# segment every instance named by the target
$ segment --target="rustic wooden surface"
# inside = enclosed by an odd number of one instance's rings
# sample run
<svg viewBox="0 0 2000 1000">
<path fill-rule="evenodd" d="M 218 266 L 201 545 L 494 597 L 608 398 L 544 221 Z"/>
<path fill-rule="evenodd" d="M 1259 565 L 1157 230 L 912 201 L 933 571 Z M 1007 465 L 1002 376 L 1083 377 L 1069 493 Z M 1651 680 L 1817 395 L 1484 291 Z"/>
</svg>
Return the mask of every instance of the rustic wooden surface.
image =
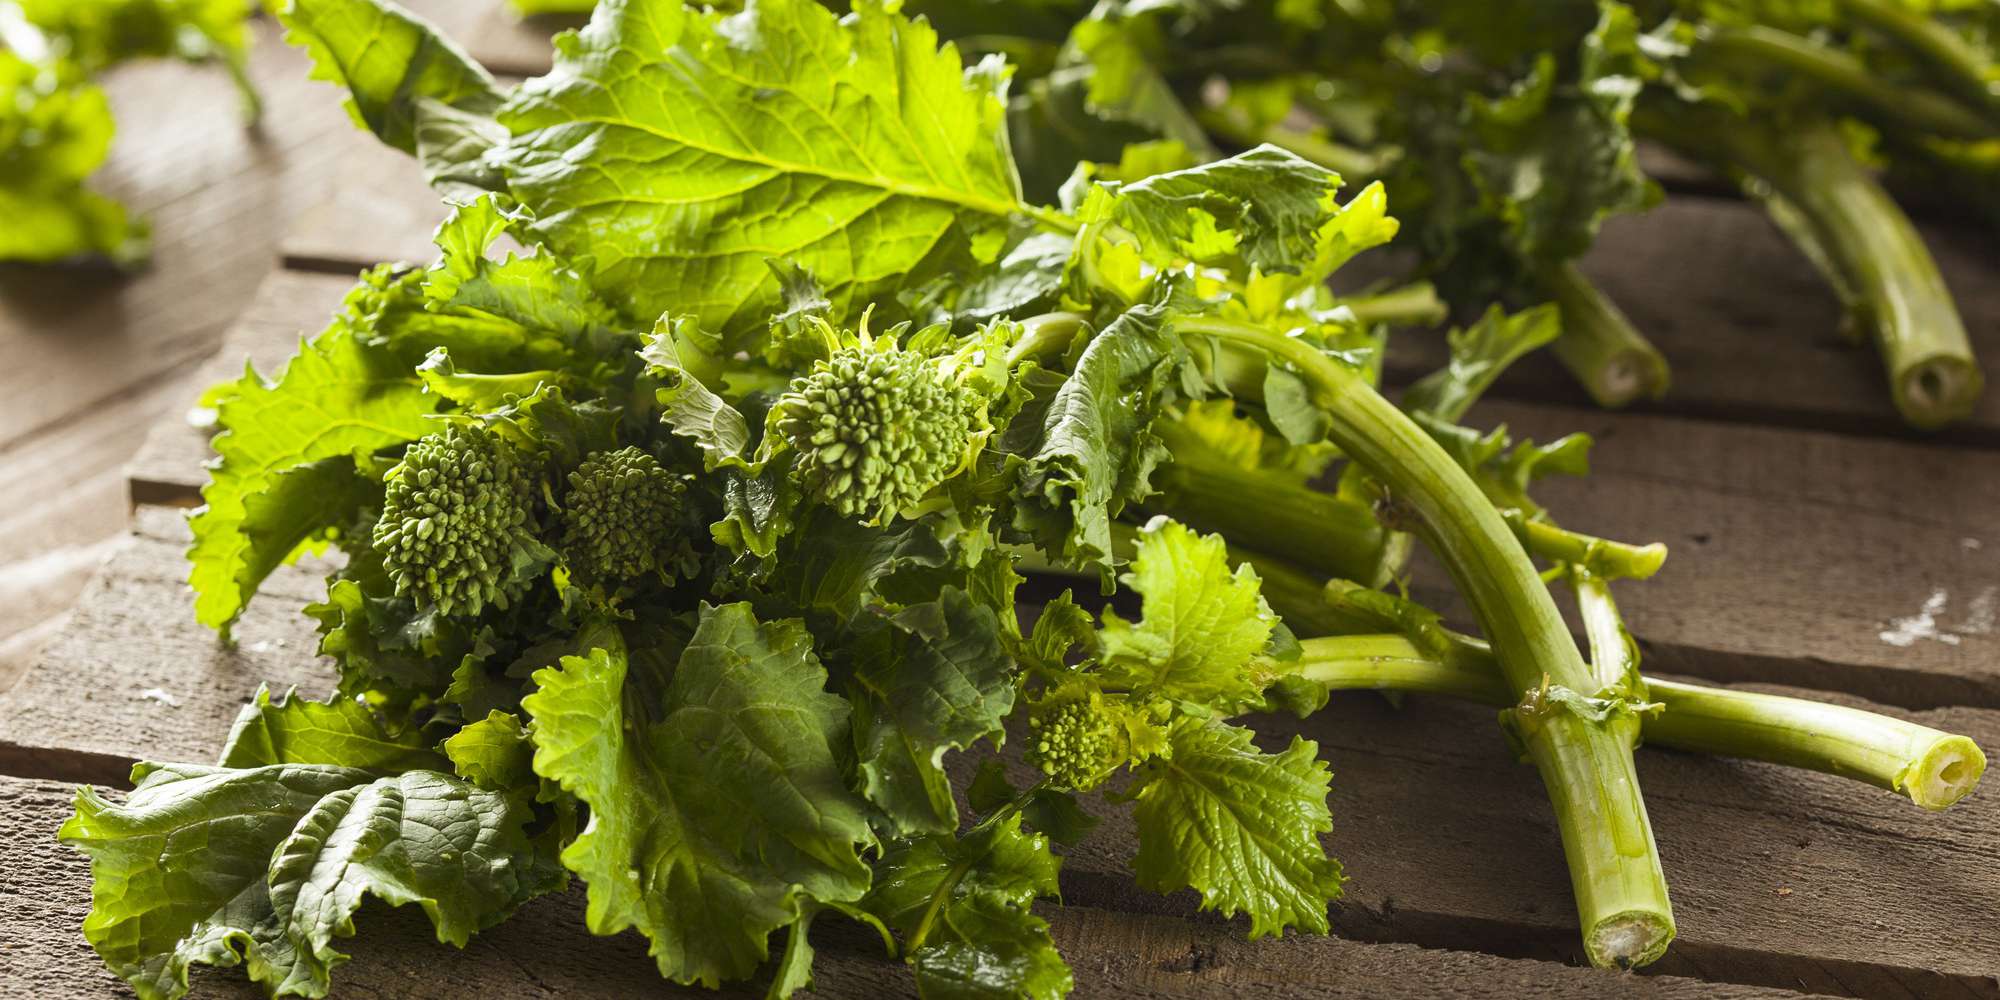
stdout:
<svg viewBox="0 0 2000 1000">
<path fill-rule="evenodd" d="M 2000 927 L 2000 797 L 1977 795 L 1949 813 L 1924 814 L 1899 797 L 1838 779 L 1764 765 L 1646 750 L 1640 772 L 1675 894 L 1681 939 L 1655 972 L 1844 995 L 2000 997 Z M 1348 867 L 1351 891 L 1335 912 L 1336 931 L 1349 938 L 1574 962 L 1577 931 L 1558 839 L 1535 774 L 1510 758 L 1486 709 L 1414 697 L 1399 711 L 1373 695 L 1351 695 L 1310 720 L 1260 718 L 1259 733 L 1280 745 L 1295 733 L 1319 741 L 1336 774 L 1328 849 Z M 330 669 L 312 655 L 313 627 L 296 609 L 316 593 L 321 565 L 276 573 L 241 625 L 233 649 L 191 624 L 181 574 L 185 527 L 176 509 L 144 508 L 131 540 L 85 598 L 73 629 L 15 689 L 0 696 L 0 772 L 115 785 L 136 758 L 210 760 L 241 705 L 261 682 L 322 697 L 334 684 Z M 1130 827 L 1114 812 L 1093 835 L 1067 852 L 1062 882 L 1066 901 L 1111 911 L 1194 917 L 1192 894 L 1157 897 L 1136 890 L 1129 869 Z M 1902 714 L 2000 746 L 2000 710 L 1953 708 Z"/>
</svg>

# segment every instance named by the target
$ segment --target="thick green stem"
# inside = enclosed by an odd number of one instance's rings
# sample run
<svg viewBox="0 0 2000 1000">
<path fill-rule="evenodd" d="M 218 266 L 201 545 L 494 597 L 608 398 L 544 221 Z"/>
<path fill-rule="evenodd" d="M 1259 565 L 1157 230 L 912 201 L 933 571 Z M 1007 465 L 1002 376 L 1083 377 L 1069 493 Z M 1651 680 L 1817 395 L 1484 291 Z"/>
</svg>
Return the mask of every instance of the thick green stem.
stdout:
<svg viewBox="0 0 2000 1000">
<path fill-rule="evenodd" d="M 1370 296 L 1342 296 L 1338 302 L 1351 310 L 1358 321 L 1367 324 L 1384 323 L 1392 325 L 1432 326 L 1444 321 L 1448 315 L 1448 309 L 1429 282 L 1416 282 Z"/>
<path fill-rule="evenodd" d="M 1870 172 L 1855 160 L 1832 125 L 1795 129 L 1766 143 L 1745 139 L 1729 142 L 1741 167 L 1765 181 L 1810 229 L 1814 256 L 1832 271 L 1835 284 L 1852 294 L 1855 311 L 1872 332 L 1884 361 L 1895 403 L 1908 423 L 1931 430 L 1970 414 L 1984 386 L 1962 319 L 1935 263 L 1913 224 Z"/>
<path fill-rule="evenodd" d="M 1770 762 L 1841 776 L 1900 793 L 1925 809 L 1945 809 L 1973 791 L 1983 774 L 1986 758 L 1978 746 L 1966 737 L 1863 710 L 1783 696 L 1648 678 L 1647 695 L 1663 709 L 1640 719 L 1642 739 L 1651 745 L 1700 753 Z M 1330 690 L 1371 690 L 1444 695 L 1496 706 L 1513 702 L 1484 642 L 1455 634 L 1452 654 L 1444 660 L 1423 651 L 1403 636 L 1373 634 L 1304 639 L 1298 673 Z"/>
<path fill-rule="evenodd" d="M 1360 505 L 1306 486 L 1222 464 L 1197 461 L 1183 464 L 1178 471 L 1164 468 L 1155 481 L 1167 495 L 1151 507 L 1207 530 L 1222 533 L 1240 547 L 1265 553 L 1286 553 L 1293 563 L 1319 570 L 1319 580 L 1337 577 L 1380 587 L 1402 570 L 1407 561 L 1406 535 L 1388 531 L 1372 515 L 1362 520 Z M 1636 545 L 1578 533 L 1544 521 L 1531 521 L 1510 510 L 1502 517 L 1529 554 L 1551 562 L 1580 563 L 1606 578 L 1648 579 L 1663 565 L 1668 549 L 1659 543 Z M 1203 498 L 1183 507 L 1175 488 Z M 1269 512 L 1279 511 L 1283 527 L 1275 523 Z M 1256 503 L 1241 502 L 1245 496 L 1256 496 Z M 1175 447 L 1177 462 L 1184 449 Z"/>
<path fill-rule="evenodd" d="M 1319 135 L 1278 125 L 1257 125 L 1243 110 L 1227 106 L 1198 109 L 1195 118 L 1206 131 L 1227 141 L 1249 147 L 1266 143 L 1277 146 L 1339 175 L 1344 183 L 1355 184 L 1378 177 L 1384 170 L 1384 159 L 1372 153 L 1341 144 Z"/>
<path fill-rule="evenodd" d="M 1923 71 L 1928 72 L 1938 84 L 1985 112 L 1990 121 L 2000 122 L 2000 80 L 1989 76 L 1990 61 L 1956 32 L 1901 0 L 1841 0 L 1841 5 L 1855 21 L 1895 41 L 1909 51 Z"/>
<path fill-rule="evenodd" d="M 1419 533 L 1439 556 L 1491 641 L 1511 693 L 1523 700 L 1514 714 L 1522 747 L 1541 773 L 1557 814 L 1590 960 L 1599 966 L 1632 967 L 1658 959 L 1673 937 L 1673 923 L 1664 876 L 1631 761 L 1634 731 L 1598 722 L 1534 696 L 1554 685 L 1585 693 L 1593 680 L 1550 594 L 1511 528 L 1464 470 L 1426 432 L 1355 374 L 1307 342 L 1248 325 L 1203 316 L 1176 319 L 1175 332 L 1189 338 L 1209 338 L 1254 350 L 1295 369 L 1331 420 L 1330 439 L 1375 478 L 1416 521 Z"/>
<path fill-rule="evenodd" d="M 1398 568 L 1391 556 L 1391 536 L 1366 505 L 1302 486 L 1269 473 L 1245 468 L 1214 455 L 1186 430 L 1164 421 L 1156 427 L 1175 458 L 1156 472 L 1153 482 L 1162 495 L 1146 504 L 1148 510 L 1167 513 L 1197 529 L 1224 533 L 1234 543 L 1254 549 L 1290 552 L 1326 574 L 1378 587 L 1386 584 Z"/>
<path fill-rule="evenodd" d="M 1882 78 L 1858 58 L 1788 32 L 1758 25 L 1713 29 L 1703 36 L 1698 53 L 1700 60 L 1723 63 L 1737 71 L 1760 73 L 1780 70 L 1806 78 L 1854 105 L 1876 125 L 1890 131 L 1912 130 L 1937 137 L 1980 140 L 2000 136 L 2000 125 L 1947 95 L 1926 89 L 1896 85 Z"/>
<path fill-rule="evenodd" d="M 1550 349 L 1581 383 L 1599 405 L 1616 409 L 1641 398 L 1657 399 L 1667 391 L 1671 377 L 1667 360 L 1619 309 L 1570 263 L 1565 263 L 1541 269 L 1538 280 L 1560 309 L 1562 331 Z"/>
</svg>

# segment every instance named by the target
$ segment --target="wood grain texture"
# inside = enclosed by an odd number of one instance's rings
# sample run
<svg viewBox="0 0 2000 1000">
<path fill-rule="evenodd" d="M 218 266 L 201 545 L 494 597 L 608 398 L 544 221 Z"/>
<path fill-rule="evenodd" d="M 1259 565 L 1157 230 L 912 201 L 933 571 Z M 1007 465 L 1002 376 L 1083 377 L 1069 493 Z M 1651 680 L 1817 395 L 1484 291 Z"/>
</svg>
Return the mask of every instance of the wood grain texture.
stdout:
<svg viewBox="0 0 2000 1000">
<path fill-rule="evenodd" d="M 1917 707 L 1946 704 L 2000 705 L 2000 535 L 1992 524 L 2000 499 L 2000 462 L 1986 453 L 1930 444 L 1668 417 L 1496 401 L 1473 412 L 1474 424 L 1506 423 L 1518 434 L 1545 441 L 1578 430 L 1595 436 L 1594 471 L 1587 479 L 1545 479 L 1536 491 L 1562 522 L 1580 530 L 1630 541 L 1664 541 L 1673 553 L 1658 578 L 1621 589 L 1621 604 L 1658 668 L 1731 681 L 1760 680 L 1857 693 L 1880 701 Z M 215 370 L 236 371 L 245 355 L 271 366 L 290 351 L 298 330 L 316 330 L 349 279 L 285 274 L 272 280 L 268 304 L 236 329 Z M 172 420 L 159 427 L 135 470 L 134 492 L 157 502 L 193 503 L 204 477 L 205 435 Z M 1420 597 L 1463 618 L 1462 608 L 1436 572 L 1418 573 Z M 1944 604 L 1933 612 L 1936 634 L 1904 644 L 1900 619 L 1916 619 L 1941 591 Z"/>
<path fill-rule="evenodd" d="M 1261 997 L 1336 1000 L 1535 997 L 1580 1000 L 1612 991 L 1642 1000 L 1776 1000 L 1796 994 L 1670 978 L 1640 978 L 1469 953 L 1296 936 L 1280 941 L 1247 942 L 1221 922 L 1138 917 L 1079 906 L 1045 906 L 1058 945 L 1074 962 L 1078 997 L 1228 997 L 1248 990 Z M 719 992 L 676 987 L 658 978 L 637 934 L 598 939 L 584 931 L 581 888 L 530 903 L 509 921 L 478 936 L 461 952 L 435 942 L 419 912 L 370 903 L 357 920 L 358 936 L 340 945 L 356 957 L 334 973 L 337 997 L 396 998 L 450 994 L 496 998 L 761 997 L 756 981 Z M 55 841 L 55 832 L 70 812 L 75 785 L 0 777 L 0 856 L 8 860 L 10 877 L 0 884 L 0 998 L 51 1000 L 131 996 L 85 944 L 78 928 L 89 907 L 87 862 Z M 915 995 L 907 971 L 884 956 L 874 935 L 830 918 L 815 925 L 817 996 L 901 998 Z M 261 997 L 235 970 L 203 970 L 194 977 L 197 998 Z"/>
<path fill-rule="evenodd" d="M 1647 751 L 1640 766 L 1681 920 L 1681 941 L 1657 971 L 1725 981 L 1862 996 L 2000 997 L 2000 926 L 2000 796 L 1980 792 L 1947 814 L 1925 814 L 1898 797 L 1837 779 L 1767 766 Z M 1577 960 L 1575 917 L 1554 824 L 1534 772 L 1510 759 L 1488 709 L 1413 698 L 1400 711 L 1371 696 L 1354 695 L 1309 720 L 1262 718 L 1255 723 L 1270 746 L 1298 734 L 1319 741 L 1335 773 L 1329 848 L 1349 868 L 1350 894 L 1333 915 L 1340 934 L 1359 939 L 1484 951 L 1516 958 Z M 261 681 L 320 697 L 332 687 L 332 672 L 314 657 L 311 625 L 295 609 L 318 589 L 314 567 L 277 573 L 240 625 L 238 647 L 227 650 L 190 620 L 180 571 L 184 529 L 175 511 L 146 509 L 131 542 L 78 610 L 75 628 L 16 689 L 0 697 L 0 772 L 44 774 L 59 764 L 68 779 L 115 783 L 133 758 L 212 760 L 237 710 Z M 1116 812 L 1090 837 L 1068 852 L 1063 875 L 1065 901 L 1115 910 L 1188 917 L 1197 905 L 1190 893 L 1158 898 L 1136 890 L 1128 869 L 1133 832 Z M 1905 714 L 2000 748 L 2000 711 L 1957 708 Z"/>
</svg>

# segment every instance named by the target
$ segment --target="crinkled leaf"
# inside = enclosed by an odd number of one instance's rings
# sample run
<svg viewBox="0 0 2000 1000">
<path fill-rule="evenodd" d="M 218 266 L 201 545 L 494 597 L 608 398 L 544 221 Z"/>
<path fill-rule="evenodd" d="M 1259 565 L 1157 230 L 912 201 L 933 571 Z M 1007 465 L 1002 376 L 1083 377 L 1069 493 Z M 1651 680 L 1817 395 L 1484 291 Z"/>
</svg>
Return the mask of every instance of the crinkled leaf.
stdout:
<svg viewBox="0 0 2000 1000">
<path fill-rule="evenodd" d="M 352 511 L 318 525 L 305 525 L 297 508 L 269 503 L 249 506 L 254 497 L 278 488 L 278 474 L 340 456 L 363 458 L 377 449 L 413 440 L 435 428 L 427 417 L 436 407 L 436 398 L 425 393 L 412 372 L 362 345 L 345 313 L 320 335 L 303 345 L 275 382 L 266 382 L 251 369 L 221 397 L 218 420 L 225 429 L 212 442 L 218 454 L 202 492 L 204 505 L 193 514 L 190 581 L 196 592 L 196 617 L 204 624 L 220 628 L 232 623 L 261 582 L 312 530 L 343 524 Z"/>
<path fill-rule="evenodd" d="M 870 878 L 856 847 L 873 842 L 862 802 L 848 790 L 837 752 L 847 738 L 848 705 L 824 690 L 826 675 L 797 622 L 758 623 L 745 603 L 706 609 L 660 703 L 648 704 L 639 685 L 628 690 L 625 652 L 601 648 L 535 674 L 539 690 L 522 701 L 534 721 L 535 769 L 590 806 L 590 824 L 562 854 L 563 863 L 589 883 L 588 925 L 600 935 L 635 927 L 647 935 L 663 976 L 708 985 L 746 976 L 767 958 L 771 932 L 796 923 L 810 900 L 858 900 Z"/>
<path fill-rule="evenodd" d="M 1186 351 L 1166 328 L 1164 308 L 1142 305 L 1127 311 L 1091 340 L 1041 416 L 1041 437 L 1029 450 L 1017 482 L 1016 524 L 1030 531 L 1042 547 L 1071 565 L 1111 565 L 1110 522 L 1129 504 L 1150 496 L 1152 471 L 1169 456 L 1166 447 L 1149 426 L 1158 413 L 1186 391 Z"/>
<path fill-rule="evenodd" d="M 1243 264 L 1267 274 L 1299 271 L 1318 252 L 1320 230 L 1336 210 L 1333 194 L 1341 182 L 1337 175 L 1276 146 L 1264 145 L 1227 159 L 1149 178 L 1134 184 L 1105 184 L 1109 198 L 1085 209 L 1086 218 L 1098 212 L 1134 233 L 1147 260 L 1168 266 L 1178 258 L 1213 265 Z"/>
<path fill-rule="evenodd" d="M 861 905 L 903 936 L 907 948 L 921 927 L 925 939 L 909 956 L 923 996 L 1060 998 L 1070 992 L 1071 976 L 1049 937 L 1046 924 L 1028 910 L 1037 897 L 1057 894 L 1058 861 L 1044 835 L 1026 833 L 1017 813 L 995 823 L 984 824 L 961 838 L 946 833 L 921 836 L 892 844 L 877 865 L 875 884 Z"/>
<path fill-rule="evenodd" d="M 1142 885 L 1163 893 L 1191 887 L 1203 895 L 1202 909 L 1250 916 L 1252 939 L 1295 927 L 1321 934 L 1328 931 L 1327 905 L 1342 894 L 1341 865 L 1327 857 L 1318 837 L 1333 827 L 1326 801 L 1331 776 L 1314 743 L 1297 737 L 1282 754 L 1261 754 L 1252 743 L 1250 730 L 1186 716 L 1172 725 L 1169 752 L 1145 765 L 1137 783 L 1135 813 L 1139 846 L 1135 872 Z"/>
<path fill-rule="evenodd" d="M 1003 721 L 1015 703 L 1014 664 L 1005 647 L 994 611 L 973 602 L 963 591 L 946 587 L 936 601 L 905 608 L 860 649 L 855 675 L 856 734 L 863 792 L 902 832 L 955 830 L 959 818 L 942 759 L 948 750 L 965 749 L 983 738 L 998 744 L 1004 736 Z"/>
<path fill-rule="evenodd" d="M 220 765 L 229 768 L 247 768 L 281 764 L 313 764 L 334 765 L 384 774 L 397 774 L 415 769 L 443 770 L 447 763 L 431 749 L 431 743 L 416 728 L 392 733 L 360 700 L 338 697 L 324 703 L 298 697 L 295 691 L 275 703 L 267 687 L 260 687 L 253 701 L 241 710 L 225 745 Z"/>
<path fill-rule="evenodd" d="M 493 791 L 515 791 L 535 783 L 536 776 L 532 768 L 533 745 L 528 732 L 517 715 L 493 709 L 486 717 L 465 726 L 442 743 L 440 748 L 449 759 L 454 773 L 482 788 Z"/>
<path fill-rule="evenodd" d="M 528 811 L 448 775 L 422 770 L 379 779 L 369 771 L 331 766 L 280 765 L 243 769 L 143 764 L 135 768 L 136 789 L 118 804 L 87 787 L 78 791 L 77 811 L 59 835 L 92 859 L 93 907 L 83 931 L 108 965 L 148 1000 L 183 996 L 191 964 L 246 965 L 250 976 L 276 995 L 326 996 L 331 970 L 346 959 L 331 943 L 355 932 L 350 918 L 368 894 L 395 905 L 418 903 L 432 919 L 439 940 L 463 947 L 470 935 L 505 918 L 522 902 L 560 885 L 560 871 L 536 856 L 522 830 Z"/>
<path fill-rule="evenodd" d="M 1247 563 L 1231 571 L 1226 543 L 1220 535 L 1202 536 L 1176 522 L 1157 517 L 1143 532 L 1138 551 L 1122 582 L 1141 595 L 1142 618 L 1134 625 L 1107 611 L 1102 636 L 1102 672 L 1107 681 L 1145 694 L 1225 708 L 1253 699 L 1259 690 L 1252 662 L 1264 652 L 1277 620 L 1260 596 L 1258 576 Z"/>
<path fill-rule="evenodd" d="M 759 332 L 780 301 L 780 286 L 764 260 L 783 256 L 812 272 L 842 314 L 892 298 L 1018 212 L 1019 194 L 1004 127 L 1004 75 L 996 62 L 966 72 L 954 47 L 939 48 L 932 28 L 867 3 L 845 22 L 811 0 L 764 0 L 726 18 L 674 4 L 606 0 L 583 32 L 559 37 L 555 72 L 521 86 L 500 114 L 515 136 L 496 156 L 516 197 L 534 213 L 533 231 L 564 254 L 594 258 L 596 287 L 634 316 L 689 311 L 707 328 L 738 334 Z"/>
<path fill-rule="evenodd" d="M 384 143 L 408 153 L 417 152 L 417 134 L 426 100 L 480 115 L 490 115 L 500 106 L 502 95 L 494 80 L 479 64 L 427 22 L 397 6 L 372 0 L 290 0 L 277 10 L 291 44 L 306 47 L 314 62 L 313 77 L 348 89 L 346 105 L 356 124 L 375 133 Z"/>
</svg>

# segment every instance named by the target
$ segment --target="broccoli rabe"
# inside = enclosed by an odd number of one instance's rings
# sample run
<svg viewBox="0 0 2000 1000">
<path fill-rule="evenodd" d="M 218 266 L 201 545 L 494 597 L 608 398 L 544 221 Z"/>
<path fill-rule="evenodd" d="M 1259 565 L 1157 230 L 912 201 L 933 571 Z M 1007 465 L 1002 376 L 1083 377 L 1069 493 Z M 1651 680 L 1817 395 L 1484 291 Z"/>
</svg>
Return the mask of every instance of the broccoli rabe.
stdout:
<svg viewBox="0 0 2000 1000">
<path fill-rule="evenodd" d="M 478 614 L 488 605 L 505 608 L 524 590 L 525 582 L 509 570 L 517 553 L 541 548 L 535 536 L 533 486 L 520 458 L 493 433 L 475 426 L 454 426 L 411 444 L 399 465 L 389 472 L 383 512 L 373 531 L 373 543 L 400 594 L 447 614 Z"/>
<path fill-rule="evenodd" d="M 798 452 L 796 472 L 808 493 L 846 516 L 877 523 L 919 500 L 963 464 L 977 399 L 969 390 L 940 371 L 935 361 L 884 340 L 839 349 L 809 372 L 794 379 L 778 404 L 778 430 Z"/>
<path fill-rule="evenodd" d="M 570 488 L 560 514 L 563 530 L 561 549 L 572 567 L 595 581 L 617 581 L 634 579 L 656 571 L 672 575 L 691 552 L 677 527 L 682 519 L 686 486 L 652 455 L 633 445 L 618 450 L 592 454 L 569 477 Z"/>
<path fill-rule="evenodd" d="M 1079 686 L 1061 689 L 1030 706 L 1028 757 L 1056 786 L 1081 791 L 1092 789 L 1102 782 L 1120 758 L 1115 722 L 1099 692 Z"/>
</svg>

